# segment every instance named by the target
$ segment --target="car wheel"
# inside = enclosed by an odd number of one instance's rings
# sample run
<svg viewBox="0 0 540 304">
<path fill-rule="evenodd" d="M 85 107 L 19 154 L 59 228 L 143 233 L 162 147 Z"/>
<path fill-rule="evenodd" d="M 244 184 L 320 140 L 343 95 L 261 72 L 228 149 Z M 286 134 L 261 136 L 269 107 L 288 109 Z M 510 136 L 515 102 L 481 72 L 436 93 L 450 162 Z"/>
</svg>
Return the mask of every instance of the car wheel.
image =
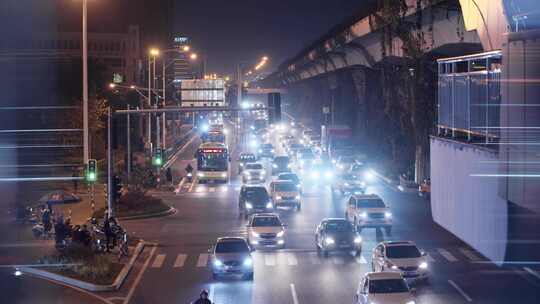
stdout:
<svg viewBox="0 0 540 304">
<path fill-rule="evenodd" d="M 254 278 L 254 273 L 252 272 L 244 275 L 244 279 L 249 280 L 253 280 Z"/>
</svg>

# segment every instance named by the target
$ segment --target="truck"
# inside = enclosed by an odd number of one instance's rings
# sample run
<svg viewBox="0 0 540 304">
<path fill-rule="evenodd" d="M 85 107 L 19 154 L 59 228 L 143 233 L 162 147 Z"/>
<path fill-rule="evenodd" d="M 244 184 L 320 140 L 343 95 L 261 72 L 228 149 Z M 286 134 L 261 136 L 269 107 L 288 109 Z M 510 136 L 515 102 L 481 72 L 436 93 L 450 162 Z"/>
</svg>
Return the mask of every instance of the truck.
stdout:
<svg viewBox="0 0 540 304">
<path fill-rule="evenodd" d="M 328 158 L 333 161 L 337 161 L 338 156 L 343 155 L 354 154 L 354 146 L 352 140 L 352 130 L 349 126 L 343 125 L 335 125 L 331 126 L 321 125 L 321 146 L 322 152 L 327 154 Z"/>
</svg>

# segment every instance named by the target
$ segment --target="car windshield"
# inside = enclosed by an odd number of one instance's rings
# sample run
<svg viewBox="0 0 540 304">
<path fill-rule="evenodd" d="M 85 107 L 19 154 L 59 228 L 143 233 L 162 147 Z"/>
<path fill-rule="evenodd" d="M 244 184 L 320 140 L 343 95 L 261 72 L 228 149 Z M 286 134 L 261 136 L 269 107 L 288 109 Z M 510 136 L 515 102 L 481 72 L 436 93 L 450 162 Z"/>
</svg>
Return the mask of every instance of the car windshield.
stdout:
<svg viewBox="0 0 540 304">
<path fill-rule="evenodd" d="M 246 169 L 256 170 L 260 170 L 264 168 L 263 167 L 262 164 L 247 164 L 246 167 Z"/>
<path fill-rule="evenodd" d="M 283 174 L 279 175 L 279 180 L 288 180 L 292 181 L 296 183 L 299 182 L 299 179 L 297 175 L 295 174 Z"/>
<path fill-rule="evenodd" d="M 289 158 L 287 157 L 277 157 L 274 159 L 274 163 L 278 165 L 285 165 L 289 163 Z"/>
<path fill-rule="evenodd" d="M 267 216 L 263 217 L 259 216 L 254 218 L 252 223 L 252 227 L 268 227 L 281 226 L 281 223 L 278 217 L 274 216 Z"/>
<path fill-rule="evenodd" d="M 329 221 L 326 225 L 326 231 L 329 232 L 351 232 L 354 230 L 352 225 L 347 221 L 343 220 L 344 221 Z"/>
<path fill-rule="evenodd" d="M 386 249 L 386 254 L 388 258 L 417 258 L 421 256 L 421 253 L 416 246 L 388 246 Z"/>
<path fill-rule="evenodd" d="M 241 253 L 248 252 L 250 251 L 248 246 L 246 242 L 242 240 L 237 240 L 239 241 L 222 241 L 217 243 L 215 251 L 217 253 Z"/>
<path fill-rule="evenodd" d="M 409 289 L 406 283 L 403 279 L 383 279 L 379 280 L 369 280 L 369 293 L 377 294 L 398 293 L 402 293 L 409 292 Z"/>
<path fill-rule="evenodd" d="M 265 188 L 263 187 L 258 187 L 256 188 L 251 188 L 246 191 L 246 198 L 251 201 L 254 202 L 264 202 L 268 201 L 268 194 Z"/>
<path fill-rule="evenodd" d="M 297 186 L 292 183 L 277 183 L 275 186 L 275 190 L 278 191 L 289 192 L 293 191 L 297 191 Z"/>
<path fill-rule="evenodd" d="M 359 208 L 385 208 L 386 206 L 382 200 L 380 199 L 360 199 L 359 201 L 358 199 L 357 206 Z"/>
</svg>

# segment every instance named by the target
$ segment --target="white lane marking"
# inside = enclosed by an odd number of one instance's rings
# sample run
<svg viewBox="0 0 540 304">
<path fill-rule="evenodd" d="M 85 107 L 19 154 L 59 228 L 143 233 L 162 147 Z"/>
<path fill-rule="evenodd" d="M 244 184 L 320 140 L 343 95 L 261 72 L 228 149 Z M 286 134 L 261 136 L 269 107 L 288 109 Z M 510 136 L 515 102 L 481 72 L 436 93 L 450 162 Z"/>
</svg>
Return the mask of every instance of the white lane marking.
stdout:
<svg viewBox="0 0 540 304">
<path fill-rule="evenodd" d="M 312 252 L 310 253 L 309 254 L 309 258 L 311 263 L 315 265 L 319 265 L 321 263 L 319 258 L 318 257 L 317 253 Z"/>
<path fill-rule="evenodd" d="M 215 192 L 216 190 L 216 188 L 214 187 L 210 187 L 209 190 L 209 192 Z"/>
<path fill-rule="evenodd" d="M 209 255 L 210 254 L 206 254 L 202 253 L 204 254 L 200 254 L 197 261 L 196 267 L 206 267 L 208 263 Z"/>
<path fill-rule="evenodd" d="M 435 262 L 435 259 L 429 254 L 427 254 L 426 257 L 427 261 L 430 262 Z"/>
<path fill-rule="evenodd" d="M 460 293 L 467 302 L 472 302 L 472 299 L 457 285 L 454 281 L 450 280 L 448 280 L 448 283 L 458 291 L 458 293 Z"/>
<path fill-rule="evenodd" d="M 143 265 L 141 271 L 139 272 L 124 301 L 123 304 L 127 304 L 133 295 L 134 292 L 148 266 L 150 261 L 158 247 L 154 246 L 147 259 Z"/>
<path fill-rule="evenodd" d="M 185 254 L 178 254 L 176 259 L 175 260 L 173 267 L 174 268 L 178 268 L 183 267 L 187 258 L 187 255 Z"/>
<path fill-rule="evenodd" d="M 367 264 L 367 262 L 363 255 L 359 255 L 361 256 L 355 258 L 356 262 L 360 264 Z"/>
<path fill-rule="evenodd" d="M 332 256 L 333 263 L 337 265 L 341 265 L 344 264 L 344 260 L 343 257 L 334 256 L 333 258 Z"/>
<path fill-rule="evenodd" d="M 265 265 L 268 266 L 275 266 L 276 264 L 276 256 L 273 254 L 266 254 L 264 255 L 265 259 Z"/>
<path fill-rule="evenodd" d="M 295 285 L 291 283 L 290 285 L 291 293 L 293 301 L 293 304 L 299 304 L 298 297 L 296 292 Z"/>
<path fill-rule="evenodd" d="M 193 190 L 196 184 L 197 186 L 198 182 L 198 178 L 196 176 L 193 180 L 192 178 L 192 182 L 190 187 L 188 191 L 189 192 L 191 192 L 189 193 L 193 192 Z"/>
<path fill-rule="evenodd" d="M 151 268 L 161 268 L 163 266 L 166 255 L 164 254 L 158 254 L 155 258 L 154 262 L 153 263 L 151 266 Z"/>
<path fill-rule="evenodd" d="M 288 255 L 287 253 L 287 261 L 289 266 L 294 266 L 298 265 L 298 262 L 296 257 L 293 253 L 289 253 Z"/>
<path fill-rule="evenodd" d="M 530 274 L 538 279 L 540 279 L 540 274 L 532 269 L 528 267 L 523 267 L 524 270 Z"/>
<path fill-rule="evenodd" d="M 459 260 L 447 250 L 442 248 L 438 248 L 437 251 L 446 259 L 450 262 L 455 262 Z"/>
<path fill-rule="evenodd" d="M 465 256 L 470 260 L 473 261 L 477 261 L 481 260 L 481 258 L 475 254 L 472 250 L 465 248 L 459 248 L 458 250 Z"/>
</svg>

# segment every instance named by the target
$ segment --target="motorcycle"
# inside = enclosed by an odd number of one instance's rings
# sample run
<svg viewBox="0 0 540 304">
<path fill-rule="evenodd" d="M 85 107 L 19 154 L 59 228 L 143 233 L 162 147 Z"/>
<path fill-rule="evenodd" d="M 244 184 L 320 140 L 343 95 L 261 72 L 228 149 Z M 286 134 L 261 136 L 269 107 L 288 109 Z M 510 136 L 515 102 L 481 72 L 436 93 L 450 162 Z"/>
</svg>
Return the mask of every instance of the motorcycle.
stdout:
<svg viewBox="0 0 540 304">
<path fill-rule="evenodd" d="M 191 183 L 193 178 L 193 175 L 190 171 L 188 174 L 187 172 L 186 179 L 187 177 L 187 182 Z"/>
</svg>

